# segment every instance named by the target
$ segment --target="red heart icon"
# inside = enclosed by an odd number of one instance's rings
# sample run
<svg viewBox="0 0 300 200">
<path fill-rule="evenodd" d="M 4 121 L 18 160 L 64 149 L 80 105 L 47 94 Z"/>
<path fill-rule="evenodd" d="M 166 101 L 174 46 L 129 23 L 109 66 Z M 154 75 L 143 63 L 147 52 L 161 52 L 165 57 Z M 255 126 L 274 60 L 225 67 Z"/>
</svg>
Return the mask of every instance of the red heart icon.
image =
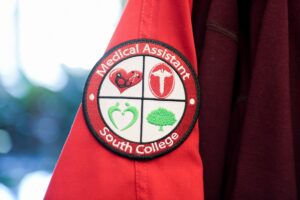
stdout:
<svg viewBox="0 0 300 200">
<path fill-rule="evenodd" d="M 109 76 L 110 81 L 115 85 L 120 92 L 121 93 L 122 93 L 127 89 L 136 85 L 142 80 L 142 72 L 134 70 L 131 71 L 127 73 L 124 69 L 120 68 L 112 70 L 112 71 Z"/>
</svg>

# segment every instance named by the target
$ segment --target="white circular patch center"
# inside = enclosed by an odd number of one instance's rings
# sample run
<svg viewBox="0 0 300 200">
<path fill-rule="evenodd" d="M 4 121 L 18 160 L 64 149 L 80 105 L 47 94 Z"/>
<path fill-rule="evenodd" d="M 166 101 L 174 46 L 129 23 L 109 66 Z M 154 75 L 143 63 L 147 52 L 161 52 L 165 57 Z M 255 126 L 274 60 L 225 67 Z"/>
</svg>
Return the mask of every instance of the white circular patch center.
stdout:
<svg viewBox="0 0 300 200">
<path fill-rule="evenodd" d="M 123 138 L 130 141 L 140 143 L 146 143 L 158 140 L 170 134 L 177 126 L 180 122 L 186 107 L 186 99 L 184 86 L 180 78 L 174 69 L 167 63 L 157 58 L 149 56 L 136 56 L 122 61 L 113 67 L 105 76 L 99 90 L 99 108 L 103 119 L 106 124 L 114 133 Z M 188 103 L 194 104 L 195 100 L 191 99 Z"/>
</svg>

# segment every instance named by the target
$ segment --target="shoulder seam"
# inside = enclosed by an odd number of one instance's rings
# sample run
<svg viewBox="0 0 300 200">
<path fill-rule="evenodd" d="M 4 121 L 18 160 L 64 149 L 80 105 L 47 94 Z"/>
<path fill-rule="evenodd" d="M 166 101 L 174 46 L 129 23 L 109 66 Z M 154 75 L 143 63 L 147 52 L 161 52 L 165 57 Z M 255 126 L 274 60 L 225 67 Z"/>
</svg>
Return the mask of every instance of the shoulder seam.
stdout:
<svg viewBox="0 0 300 200">
<path fill-rule="evenodd" d="M 216 23 L 211 22 L 207 22 L 207 30 L 215 31 L 224 35 L 227 37 L 228 37 L 236 42 L 238 42 L 238 38 L 237 34 L 227 29 Z"/>
</svg>

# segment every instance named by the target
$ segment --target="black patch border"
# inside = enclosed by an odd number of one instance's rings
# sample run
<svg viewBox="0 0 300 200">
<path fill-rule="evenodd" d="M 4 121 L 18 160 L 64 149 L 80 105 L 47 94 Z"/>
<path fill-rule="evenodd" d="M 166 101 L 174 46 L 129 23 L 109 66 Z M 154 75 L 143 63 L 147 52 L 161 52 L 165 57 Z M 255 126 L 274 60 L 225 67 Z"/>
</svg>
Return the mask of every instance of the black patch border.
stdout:
<svg viewBox="0 0 300 200">
<path fill-rule="evenodd" d="M 107 149 L 112 152 L 126 158 L 143 161 L 149 160 L 160 157 L 167 154 L 176 149 L 184 142 L 191 133 L 194 127 L 199 116 L 201 103 L 200 98 L 200 87 L 197 76 L 191 64 L 188 60 L 183 54 L 173 47 L 163 42 L 156 40 L 144 38 L 139 39 L 134 39 L 123 42 L 113 47 L 106 52 L 104 54 L 94 66 L 88 76 L 87 80 L 86 80 L 82 98 L 82 107 L 85 120 L 89 130 L 98 142 Z M 166 48 L 174 53 L 183 60 L 186 65 L 190 70 L 196 89 L 196 93 L 197 103 L 195 113 L 188 129 L 174 146 L 171 147 L 166 150 L 159 153 L 145 156 L 144 155 L 138 156 L 120 151 L 117 150 L 106 143 L 102 139 L 98 134 L 93 128 L 91 121 L 88 114 L 87 108 L 86 97 L 89 84 L 91 78 L 94 74 L 97 68 L 108 55 L 121 48 L 128 45 L 136 44 L 137 43 L 147 43 L 159 45 Z M 126 58 L 119 61 L 120 62 L 126 59 Z M 98 99 L 98 94 L 97 97 Z M 188 103 L 190 102 L 185 102 Z"/>
</svg>

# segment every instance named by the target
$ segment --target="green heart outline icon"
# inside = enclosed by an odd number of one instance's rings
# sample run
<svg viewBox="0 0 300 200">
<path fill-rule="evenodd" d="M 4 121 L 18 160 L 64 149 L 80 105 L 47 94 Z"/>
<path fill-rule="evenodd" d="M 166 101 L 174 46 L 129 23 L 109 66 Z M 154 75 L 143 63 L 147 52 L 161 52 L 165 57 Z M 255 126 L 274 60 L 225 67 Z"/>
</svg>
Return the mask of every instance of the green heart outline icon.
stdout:
<svg viewBox="0 0 300 200">
<path fill-rule="evenodd" d="M 118 126 L 117 126 L 114 118 L 113 117 L 113 113 L 117 112 L 121 112 L 121 116 L 122 115 L 124 116 L 126 112 L 132 113 L 133 116 L 131 120 L 125 127 L 120 130 L 123 131 L 129 128 L 135 124 L 138 118 L 139 113 L 137 108 L 133 106 L 132 106 L 127 102 L 125 103 L 126 107 L 123 111 L 119 108 L 120 104 L 118 101 L 115 105 L 111 106 L 108 110 L 108 116 L 114 127 L 119 130 Z"/>
</svg>

